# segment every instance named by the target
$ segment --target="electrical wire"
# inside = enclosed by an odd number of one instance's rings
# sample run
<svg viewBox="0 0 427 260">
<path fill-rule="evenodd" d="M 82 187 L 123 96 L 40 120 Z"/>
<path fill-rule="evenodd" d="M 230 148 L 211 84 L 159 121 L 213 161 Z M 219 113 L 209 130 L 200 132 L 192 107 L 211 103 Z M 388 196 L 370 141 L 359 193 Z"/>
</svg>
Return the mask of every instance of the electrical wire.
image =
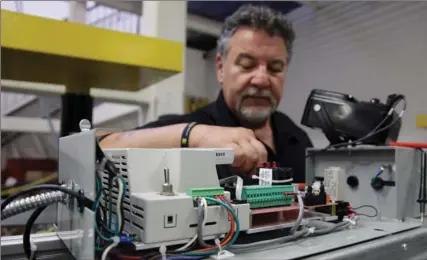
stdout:
<svg viewBox="0 0 427 260">
<path fill-rule="evenodd" d="M 222 186 L 226 184 L 231 183 L 235 185 L 235 196 L 237 200 L 242 200 L 243 186 L 243 180 L 240 176 L 236 175 L 228 177 L 219 180 L 220 186 Z"/>
<path fill-rule="evenodd" d="M 252 175 L 252 179 L 256 179 L 261 180 L 268 182 L 274 183 L 276 184 L 280 184 L 293 182 L 293 178 L 289 178 L 284 180 L 270 180 L 263 178 L 260 177 L 256 175 Z"/>
<path fill-rule="evenodd" d="M 364 141 L 369 138 L 384 131 L 388 129 L 398 122 L 403 116 L 407 108 L 407 104 L 406 97 L 400 94 L 395 100 L 392 105 L 388 113 L 380 123 L 373 129 L 364 136 L 354 141 L 348 142 L 344 142 L 330 145 L 320 150 L 307 154 L 306 157 L 311 157 L 319 153 L 327 151 L 331 149 L 344 147 L 350 145 L 360 145 Z M 403 100 L 403 109 L 393 121 L 384 127 L 380 127 L 392 117 L 396 107 Z"/>
<path fill-rule="evenodd" d="M 39 207 L 46 206 L 58 202 L 62 202 L 66 200 L 66 194 L 61 191 L 51 191 L 49 192 L 45 192 L 19 199 L 17 199 L 9 203 L 1 213 L 1 219 L 4 220 L 27 211 L 33 210 Z"/>
<path fill-rule="evenodd" d="M 237 239 L 240 232 L 240 225 L 238 217 L 236 213 L 229 205 L 229 204 L 219 200 L 208 197 L 204 198 L 221 206 L 229 213 L 230 213 L 232 226 L 236 227 L 234 232 L 230 232 L 229 234 L 233 233 L 233 235 L 229 235 L 221 242 L 221 246 L 224 250 L 225 249 L 232 245 Z M 188 256 L 208 256 L 214 254 L 218 252 L 218 245 L 217 247 L 216 245 L 209 248 L 206 248 L 192 251 L 183 253 L 183 255 Z"/>
<path fill-rule="evenodd" d="M 304 213 L 304 204 L 301 193 L 299 191 L 297 194 L 297 199 L 299 207 L 299 211 L 297 219 L 293 227 L 291 228 L 290 233 L 293 234 L 298 230 L 299 226 L 300 226 L 303 219 Z"/>
<path fill-rule="evenodd" d="M 116 234 L 120 234 L 118 233 L 123 231 L 121 229 L 122 224 L 122 220 L 123 220 L 122 216 L 122 212 L 121 208 L 123 199 L 123 183 L 117 176 L 113 179 L 113 183 L 116 183 L 118 191 L 116 203 L 116 221 L 115 226 Z"/>
<path fill-rule="evenodd" d="M 108 246 L 104 251 L 102 255 L 101 260 L 106 260 L 107 257 L 110 251 L 117 246 L 120 242 L 120 238 L 118 237 L 113 237 L 112 239 L 113 243 Z"/>
<path fill-rule="evenodd" d="M 98 187 L 96 199 L 94 205 L 94 209 L 93 207 L 94 212 L 97 212 L 100 202 L 102 195 L 102 184 L 99 178 L 96 178 L 97 186 Z M 98 225 L 95 225 L 95 231 L 98 236 L 103 240 L 106 242 L 113 242 L 111 238 L 104 236 L 104 235 L 99 229 Z M 118 222 L 117 220 L 116 222 Z M 115 231 L 114 233 L 116 233 Z M 117 232 L 117 229 L 116 230 Z"/>
<path fill-rule="evenodd" d="M 178 251 L 182 251 L 186 250 L 192 246 L 192 244 L 193 246 L 198 237 L 196 233 L 186 244 L 176 250 Z"/>
<path fill-rule="evenodd" d="M 204 258 L 205 257 L 195 256 L 167 256 L 167 260 L 200 260 Z"/>
<path fill-rule="evenodd" d="M 315 229 L 313 233 L 311 234 L 308 235 L 310 236 L 316 236 L 328 234 L 339 230 L 345 228 L 346 228 L 351 225 L 350 224 L 349 222 L 340 222 L 329 228 L 323 229 Z"/>
<path fill-rule="evenodd" d="M 33 212 L 26 223 L 23 235 L 23 247 L 25 254 L 28 259 L 32 259 L 34 260 L 36 259 L 35 254 L 35 252 L 32 253 L 30 235 L 31 235 L 32 227 L 39 216 L 47 207 L 47 206 L 36 208 Z"/>
<path fill-rule="evenodd" d="M 278 238 L 260 241 L 246 244 L 235 244 L 230 247 L 233 253 L 234 252 L 239 251 L 243 249 L 251 249 L 257 248 L 259 251 L 258 247 L 273 246 L 271 245 L 277 244 L 281 244 L 296 240 L 308 234 L 308 229 L 303 229 L 305 230 L 295 232 L 295 233 L 291 235 Z"/>
<path fill-rule="evenodd" d="M 100 152 L 96 151 L 101 155 L 98 156 L 102 157 L 102 159 L 99 165 L 99 166 L 98 174 L 101 180 L 103 177 L 104 171 L 107 171 L 108 177 L 108 197 L 107 195 L 104 189 L 103 190 L 102 181 L 101 184 L 101 188 L 105 198 L 105 204 L 108 205 L 108 219 L 106 215 L 105 216 L 105 222 L 109 228 L 107 229 L 111 229 L 112 221 L 112 197 L 113 179 L 117 174 L 117 172 L 112 173 L 107 170 L 106 166 L 109 161 L 107 157 L 103 154 L 102 149 Z"/>
<path fill-rule="evenodd" d="M 103 233 L 98 226 L 98 221 L 96 221 L 95 227 L 95 231 L 98 236 L 105 242 L 114 242 L 114 238 L 120 235 L 123 231 L 124 226 L 123 207 L 122 207 L 124 200 L 125 194 L 127 187 L 126 180 L 121 175 L 117 175 L 114 180 L 117 184 L 118 189 L 118 193 L 116 205 L 116 219 L 115 223 L 116 227 L 114 231 L 113 231 L 108 228 L 106 230 L 110 235 L 114 235 L 114 237 L 109 236 L 104 234 Z M 102 183 L 98 175 L 96 179 L 97 187 L 97 194 L 96 199 L 94 205 L 94 211 L 99 213 L 100 203 L 103 192 Z"/>
<path fill-rule="evenodd" d="M 119 214 L 118 220 L 119 227 L 118 225 L 119 234 L 120 233 L 122 233 L 124 228 L 124 211 L 123 206 L 125 195 L 126 189 L 127 191 L 127 186 L 126 181 L 122 175 L 119 175 L 118 178 L 120 181 L 118 182 L 119 186 L 119 192 L 116 205 L 117 206 L 116 209 L 118 216 Z"/>
<path fill-rule="evenodd" d="M 97 194 L 94 205 L 94 211 L 97 215 L 96 216 L 96 224 L 100 225 L 102 227 L 102 231 L 99 232 L 106 231 L 112 235 L 117 235 L 116 231 L 111 230 L 110 227 L 112 225 L 108 226 L 107 225 L 107 216 L 105 210 L 101 204 L 102 195 L 106 195 L 102 187 L 102 182 L 98 175 L 97 177 L 96 175 L 96 182 Z M 103 219 L 99 217 L 99 213 L 103 212 Z"/>
<path fill-rule="evenodd" d="M 299 213 L 296 221 L 289 233 L 292 234 L 287 236 L 279 238 L 267 240 L 246 244 L 237 245 L 237 244 L 231 246 L 232 249 L 245 249 L 253 247 L 264 246 L 279 243 L 283 243 L 298 239 L 300 237 L 307 234 L 307 230 L 298 232 L 297 231 L 301 224 L 304 214 L 304 205 L 302 197 L 300 193 L 297 193 L 297 198 L 299 206 Z"/>
<path fill-rule="evenodd" d="M 208 248 L 212 246 L 208 244 L 204 241 L 203 236 L 203 228 L 205 227 L 207 220 L 208 211 L 208 207 L 207 202 L 205 198 L 200 198 L 199 212 L 196 236 L 197 236 L 198 241 L 199 245 L 205 248 Z"/>
<path fill-rule="evenodd" d="M 204 251 L 207 248 L 212 248 L 213 246 L 214 245 L 210 245 L 203 240 L 203 229 L 205 226 L 207 221 L 208 205 L 205 198 L 202 198 L 202 203 L 203 210 L 199 210 L 198 224 L 197 231 L 198 241 L 200 245 L 200 246 L 204 247 Z M 231 212 L 227 212 L 230 219 L 230 230 L 223 240 L 220 244 L 225 245 L 230 241 L 235 231 L 235 221 L 234 217 L 229 213 Z M 218 196 L 214 199 L 224 200 L 231 208 L 231 204 L 227 201 L 226 201 L 225 197 L 219 196 Z"/>
<path fill-rule="evenodd" d="M 351 207 L 350 210 L 355 213 L 355 214 L 360 216 L 364 216 L 368 217 L 373 218 L 377 217 L 379 213 L 377 208 L 371 205 L 362 205 L 358 207 Z M 365 214 L 363 213 L 357 212 L 357 210 L 362 209 L 364 208 L 369 208 L 373 209 L 375 213 L 372 215 Z"/>
<path fill-rule="evenodd" d="M 315 229 L 314 231 L 310 231 L 308 228 L 304 228 L 300 231 L 296 231 L 294 234 L 287 236 L 279 238 L 261 241 L 248 244 L 235 244 L 231 246 L 232 252 L 237 252 L 241 253 L 254 250 L 255 247 L 257 251 L 262 250 L 270 250 L 275 248 L 282 247 L 282 244 L 285 243 L 297 240 L 297 239 L 308 236 L 315 236 L 327 234 L 337 231 L 344 228 L 346 228 L 351 224 L 348 222 L 342 222 L 337 224 L 333 224 L 325 229 Z"/>
<path fill-rule="evenodd" d="M 376 174 L 376 177 L 379 177 L 384 171 L 384 167 L 380 167 L 380 168 Z"/>
<path fill-rule="evenodd" d="M 84 203 L 85 207 L 92 208 L 90 204 L 88 199 L 87 199 L 82 195 L 65 187 L 57 185 L 51 184 L 43 184 L 45 185 L 40 185 L 32 187 L 29 188 L 13 194 L 6 198 L 1 204 L 1 211 L 3 211 L 7 205 L 17 198 L 34 192 L 41 191 L 52 190 L 56 190 L 61 191 L 78 199 L 80 203 Z"/>
</svg>

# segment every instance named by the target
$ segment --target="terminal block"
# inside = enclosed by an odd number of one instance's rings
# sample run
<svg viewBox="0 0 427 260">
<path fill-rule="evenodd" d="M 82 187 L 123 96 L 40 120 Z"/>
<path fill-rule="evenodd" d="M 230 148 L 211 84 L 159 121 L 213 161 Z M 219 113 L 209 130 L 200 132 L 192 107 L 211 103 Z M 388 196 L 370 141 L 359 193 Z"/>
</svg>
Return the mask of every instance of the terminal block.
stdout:
<svg viewBox="0 0 427 260">
<path fill-rule="evenodd" d="M 274 186 L 244 186 L 242 193 L 242 199 L 247 201 L 250 205 L 251 209 L 272 207 L 283 206 L 287 206 L 291 205 L 294 199 L 294 195 L 285 195 L 289 192 L 291 193 L 295 191 L 293 185 L 276 185 Z"/>
<path fill-rule="evenodd" d="M 213 187 L 211 188 L 191 188 L 187 191 L 187 195 L 188 195 L 192 197 L 209 197 L 213 198 L 216 196 L 223 196 L 225 195 L 224 188 L 220 187 Z M 208 201 L 208 205 L 214 204 L 212 202 Z"/>
</svg>

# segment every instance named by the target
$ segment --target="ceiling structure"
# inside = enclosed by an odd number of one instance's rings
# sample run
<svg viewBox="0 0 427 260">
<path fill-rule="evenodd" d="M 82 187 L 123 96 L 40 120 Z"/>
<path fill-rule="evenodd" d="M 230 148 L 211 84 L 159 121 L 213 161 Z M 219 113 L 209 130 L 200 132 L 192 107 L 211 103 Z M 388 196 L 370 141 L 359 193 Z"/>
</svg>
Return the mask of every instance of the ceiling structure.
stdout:
<svg viewBox="0 0 427 260">
<path fill-rule="evenodd" d="M 286 14 L 302 6 L 302 2 L 290 1 L 188 1 L 187 6 L 188 14 L 193 15 L 214 21 L 219 23 L 223 23 L 225 19 L 240 7 L 245 4 L 262 5 L 268 6 L 285 14 Z M 191 48 L 207 51 L 214 49 L 216 46 L 217 37 L 212 35 L 205 34 L 188 29 L 187 34 L 187 46 Z"/>
<path fill-rule="evenodd" d="M 268 6 L 285 14 L 286 14 L 300 7 L 304 4 L 311 5 L 318 5 L 318 2 L 304 1 L 188 1 L 187 4 L 188 16 L 195 19 L 188 19 L 187 23 L 198 23 L 198 20 L 205 19 L 205 21 L 216 22 L 216 24 L 220 26 L 222 24 L 226 17 L 230 15 L 240 7 L 245 4 L 262 5 Z M 187 25 L 187 47 L 205 51 L 208 51 L 216 47 L 216 43 L 217 33 L 202 33 L 198 30 L 192 29 L 192 26 Z M 96 0 L 90 8 L 94 8 L 98 4 L 111 7 L 120 10 L 138 15 L 142 15 L 142 1 L 124 1 L 102 0 Z M 210 32 L 217 30 L 210 28 Z M 200 28 L 200 24 L 194 27 Z"/>
</svg>

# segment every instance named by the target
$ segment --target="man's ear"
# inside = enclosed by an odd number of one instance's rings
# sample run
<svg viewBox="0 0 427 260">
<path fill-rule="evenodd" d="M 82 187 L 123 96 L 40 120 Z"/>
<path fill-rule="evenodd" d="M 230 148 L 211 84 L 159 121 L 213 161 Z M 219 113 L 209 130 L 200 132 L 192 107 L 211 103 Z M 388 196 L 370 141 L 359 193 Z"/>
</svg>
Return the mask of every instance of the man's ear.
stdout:
<svg viewBox="0 0 427 260">
<path fill-rule="evenodd" d="M 216 69 L 217 79 L 220 84 L 224 83 L 223 82 L 223 69 L 224 65 L 223 58 L 221 55 L 217 54 L 216 57 Z"/>
</svg>

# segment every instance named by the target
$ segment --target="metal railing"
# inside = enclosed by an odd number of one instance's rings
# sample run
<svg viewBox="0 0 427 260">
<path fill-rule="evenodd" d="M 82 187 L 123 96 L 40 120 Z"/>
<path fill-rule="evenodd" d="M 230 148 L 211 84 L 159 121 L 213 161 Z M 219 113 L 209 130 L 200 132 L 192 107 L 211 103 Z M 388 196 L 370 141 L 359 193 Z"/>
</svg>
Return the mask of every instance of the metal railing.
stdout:
<svg viewBox="0 0 427 260">
<path fill-rule="evenodd" d="M 129 33 L 138 34 L 140 33 L 140 17 L 139 15 L 116 9 L 91 2 L 88 2 L 87 6 L 87 10 L 86 19 L 87 23 L 94 26 L 111 30 Z"/>
</svg>

